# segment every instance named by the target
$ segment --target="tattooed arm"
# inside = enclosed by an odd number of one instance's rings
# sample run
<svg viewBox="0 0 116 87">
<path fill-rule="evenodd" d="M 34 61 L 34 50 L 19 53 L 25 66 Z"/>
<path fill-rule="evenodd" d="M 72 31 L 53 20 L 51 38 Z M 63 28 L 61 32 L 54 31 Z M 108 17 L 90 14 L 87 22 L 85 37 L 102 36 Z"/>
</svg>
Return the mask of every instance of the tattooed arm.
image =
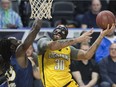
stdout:
<svg viewBox="0 0 116 87">
<path fill-rule="evenodd" d="M 106 30 L 102 31 L 97 39 L 86 53 L 85 52 L 83 56 L 83 53 L 80 53 L 83 51 L 79 51 L 78 54 L 78 58 L 89 59 L 91 59 L 99 45 L 103 38 L 105 36 L 109 33 L 113 31 L 115 29 L 115 25 L 113 24 L 111 28 L 109 28 L 109 25 L 108 25 Z"/>
<path fill-rule="evenodd" d="M 18 46 L 15 53 L 16 53 L 16 56 L 18 64 L 23 68 L 25 68 L 27 65 L 27 60 L 25 56 L 25 53 L 26 51 L 33 42 L 37 34 L 40 30 L 42 22 L 42 21 L 38 19 L 37 18 L 34 22 L 31 30 L 26 38 L 23 43 Z"/>
<path fill-rule="evenodd" d="M 82 42 L 86 40 L 92 38 L 90 36 L 93 32 L 91 31 L 93 30 L 89 31 L 85 33 L 81 36 L 77 38 L 71 39 L 66 39 L 54 41 L 51 41 L 46 38 L 41 38 L 38 42 L 38 50 L 43 49 L 41 50 L 45 49 L 43 50 L 47 49 L 54 50 L 58 50 L 71 45 Z"/>
<path fill-rule="evenodd" d="M 33 74 L 34 78 L 39 80 L 40 78 L 40 74 L 39 67 L 35 66 L 37 65 L 32 65 L 33 70 Z"/>
<path fill-rule="evenodd" d="M 87 52 L 83 51 L 84 50 L 79 50 L 78 53 L 77 58 L 78 56 L 78 60 L 89 59 L 91 59 L 99 45 L 103 38 L 103 35 L 100 35 L 90 48 Z"/>
<path fill-rule="evenodd" d="M 40 73 L 39 68 L 35 63 L 32 57 L 28 57 L 28 58 L 31 62 L 33 71 L 33 74 L 34 78 L 39 80 L 40 78 Z"/>
<path fill-rule="evenodd" d="M 75 60 L 86 60 L 91 59 L 99 45 L 103 37 L 102 33 L 93 44 L 87 52 L 84 51 L 80 49 L 79 50 L 75 49 L 77 48 L 71 47 L 71 56 L 72 54 L 71 58 Z"/>
<path fill-rule="evenodd" d="M 78 60 L 76 59 L 80 60 L 91 59 L 99 45 L 103 38 L 105 36 L 109 33 L 113 31 L 115 28 L 114 23 L 110 29 L 109 26 L 108 26 L 106 30 L 102 31 L 97 39 L 90 48 L 87 52 L 86 52 L 82 50 L 78 50 L 78 54 L 76 51 L 76 49 L 70 51 L 74 51 L 70 53 L 72 53 L 74 57 L 71 58 L 74 59 Z M 77 53 L 77 54 L 76 55 L 76 53 Z"/>
<path fill-rule="evenodd" d="M 66 39 L 54 41 L 50 41 L 50 39 L 46 38 L 41 38 L 38 42 L 38 49 L 40 54 L 44 52 L 46 49 L 53 50 L 58 50 L 65 47 L 76 43 L 80 41 L 79 38 L 73 39 Z"/>
<path fill-rule="evenodd" d="M 80 36 L 80 37 L 72 39 L 67 39 L 61 40 L 53 41 L 49 43 L 48 44 L 48 49 L 52 50 L 56 50 L 61 49 L 68 46 L 78 43 L 82 42 L 88 39 L 88 41 L 91 37 L 89 36 L 94 32 L 91 30 L 87 32 Z"/>
<path fill-rule="evenodd" d="M 37 19 L 36 19 L 33 24 L 32 28 L 28 35 L 22 44 L 17 48 L 16 53 L 18 55 L 24 54 L 24 56 L 27 49 L 28 49 L 30 45 L 32 45 L 33 42 L 37 34 L 40 30 L 42 22 L 41 20 Z"/>
</svg>

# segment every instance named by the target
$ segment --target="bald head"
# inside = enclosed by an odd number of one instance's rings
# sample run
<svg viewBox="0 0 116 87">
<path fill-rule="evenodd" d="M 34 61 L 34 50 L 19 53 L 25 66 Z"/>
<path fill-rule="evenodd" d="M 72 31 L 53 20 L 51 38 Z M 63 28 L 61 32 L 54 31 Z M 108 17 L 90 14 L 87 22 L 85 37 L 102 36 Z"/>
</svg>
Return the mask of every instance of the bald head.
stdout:
<svg viewBox="0 0 116 87">
<path fill-rule="evenodd" d="M 116 43 L 112 43 L 110 47 L 111 48 L 116 48 Z"/>
</svg>

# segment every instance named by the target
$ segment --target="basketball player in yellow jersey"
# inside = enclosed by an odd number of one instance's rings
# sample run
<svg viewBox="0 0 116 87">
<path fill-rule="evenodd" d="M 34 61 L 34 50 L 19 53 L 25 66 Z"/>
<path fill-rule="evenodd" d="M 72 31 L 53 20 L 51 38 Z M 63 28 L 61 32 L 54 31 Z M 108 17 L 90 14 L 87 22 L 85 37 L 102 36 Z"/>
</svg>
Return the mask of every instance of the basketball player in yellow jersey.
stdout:
<svg viewBox="0 0 116 87">
<path fill-rule="evenodd" d="M 91 59 L 94 53 L 101 41 L 103 37 L 113 30 L 115 28 L 113 24 L 110 30 L 109 27 L 109 25 L 107 29 L 100 33 L 99 37 L 97 39 L 94 43 L 86 53 L 83 51 L 70 46 L 71 45 L 77 43 L 79 43 L 86 40 L 92 38 L 89 36 L 93 33 L 92 30 L 85 33 L 81 36 L 77 38 L 73 39 L 66 39 L 68 33 L 68 29 L 63 25 L 60 25 L 56 27 L 52 33 L 52 37 L 46 37 L 40 38 L 38 42 L 39 58 L 39 64 L 41 77 L 44 87 L 78 87 L 78 86 L 74 80 L 73 80 L 71 75 L 70 72 L 69 65 L 70 67 L 70 59 L 78 60 Z"/>
</svg>

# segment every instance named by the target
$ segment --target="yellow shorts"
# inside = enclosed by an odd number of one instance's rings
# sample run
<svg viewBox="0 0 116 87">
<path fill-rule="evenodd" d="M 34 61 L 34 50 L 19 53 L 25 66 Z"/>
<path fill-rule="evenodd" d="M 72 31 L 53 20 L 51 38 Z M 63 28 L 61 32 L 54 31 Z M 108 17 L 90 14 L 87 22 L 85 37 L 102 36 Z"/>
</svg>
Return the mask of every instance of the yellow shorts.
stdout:
<svg viewBox="0 0 116 87">
<path fill-rule="evenodd" d="M 64 86 L 62 87 L 79 87 L 77 83 L 73 80 L 71 81 Z"/>
</svg>

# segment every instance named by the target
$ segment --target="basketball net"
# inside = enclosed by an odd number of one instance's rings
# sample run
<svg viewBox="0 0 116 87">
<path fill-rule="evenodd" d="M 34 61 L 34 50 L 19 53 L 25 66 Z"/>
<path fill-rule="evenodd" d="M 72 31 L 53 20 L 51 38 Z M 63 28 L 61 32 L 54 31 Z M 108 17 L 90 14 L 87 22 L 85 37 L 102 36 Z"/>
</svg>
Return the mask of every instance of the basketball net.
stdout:
<svg viewBox="0 0 116 87">
<path fill-rule="evenodd" d="M 51 9 L 53 0 L 29 0 L 31 7 L 31 14 L 30 18 L 33 19 L 33 18 L 36 19 L 34 18 L 44 19 L 42 18 L 48 19 L 52 18 L 51 13 Z"/>
</svg>

